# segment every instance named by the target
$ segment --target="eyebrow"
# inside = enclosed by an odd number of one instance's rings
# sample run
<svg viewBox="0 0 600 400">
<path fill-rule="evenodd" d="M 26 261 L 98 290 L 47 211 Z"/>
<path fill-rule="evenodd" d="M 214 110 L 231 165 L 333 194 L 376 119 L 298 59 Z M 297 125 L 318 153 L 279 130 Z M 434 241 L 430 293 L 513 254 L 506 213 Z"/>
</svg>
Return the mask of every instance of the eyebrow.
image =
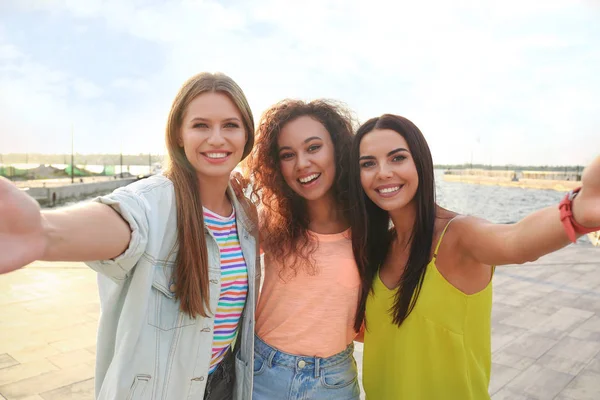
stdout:
<svg viewBox="0 0 600 400">
<path fill-rule="evenodd" d="M 317 136 L 313 136 L 304 140 L 303 143 L 307 143 L 313 140 L 320 140 L 322 141 L 323 139 Z M 283 150 L 291 150 L 293 149 L 289 146 L 284 146 L 280 148 L 279 147 L 279 152 Z"/>
<path fill-rule="evenodd" d="M 194 122 L 198 121 L 203 122 L 211 122 L 211 119 L 204 118 L 200 117 L 195 117 L 189 122 Z M 222 121 L 223 122 L 229 122 L 233 121 L 241 123 L 240 119 L 236 117 L 230 117 L 232 118 L 227 118 Z"/>
<path fill-rule="evenodd" d="M 397 148 L 387 153 L 386 157 L 389 157 L 397 153 L 402 152 L 410 152 L 406 149 L 404 148 Z M 374 156 L 366 155 L 368 156 L 363 156 L 359 157 L 359 161 L 369 159 L 375 159 L 375 157 Z"/>
</svg>

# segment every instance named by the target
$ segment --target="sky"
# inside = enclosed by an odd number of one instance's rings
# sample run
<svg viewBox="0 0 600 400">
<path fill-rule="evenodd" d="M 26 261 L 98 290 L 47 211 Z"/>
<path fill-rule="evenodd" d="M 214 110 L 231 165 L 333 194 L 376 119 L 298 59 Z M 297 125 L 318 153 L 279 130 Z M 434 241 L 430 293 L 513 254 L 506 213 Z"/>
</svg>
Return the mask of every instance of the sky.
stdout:
<svg viewBox="0 0 600 400">
<path fill-rule="evenodd" d="M 175 1 L 153 0 L 0 0 L 0 153 L 70 153 L 72 131 L 76 153 L 164 153 L 164 129 L 171 102 L 184 80 L 201 71 L 223 71 L 239 83 L 248 98 L 257 122 L 265 108 L 286 97 L 303 99 L 332 98 L 346 102 L 361 122 L 384 113 L 399 114 L 413 121 L 426 136 L 436 164 L 469 162 L 500 165 L 505 164 L 548 165 L 587 164 L 600 152 L 600 0 L 552 0 L 454 1 L 306 0 L 296 2 L 276 0 Z"/>
</svg>

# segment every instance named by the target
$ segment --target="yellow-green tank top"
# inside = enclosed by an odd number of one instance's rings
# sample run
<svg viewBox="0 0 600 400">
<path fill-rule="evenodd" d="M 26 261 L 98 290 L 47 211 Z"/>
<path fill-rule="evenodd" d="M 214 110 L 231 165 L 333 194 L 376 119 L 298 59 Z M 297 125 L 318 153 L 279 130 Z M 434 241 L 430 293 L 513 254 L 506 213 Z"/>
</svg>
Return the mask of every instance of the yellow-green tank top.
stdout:
<svg viewBox="0 0 600 400">
<path fill-rule="evenodd" d="M 363 371 L 363 383 L 367 400 L 470 400 L 489 399 L 488 389 L 491 369 L 491 323 L 492 289 L 491 281 L 482 291 L 472 295 L 466 295 L 451 284 L 441 275 L 435 264 L 439 247 L 449 223 L 445 228 L 436 246 L 432 260 L 427 265 L 422 287 L 415 306 L 411 313 L 399 327 L 392 322 L 391 311 L 396 290 L 390 290 L 382 282 L 378 273 L 373 284 L 373 291 L 367 300 L 366 309 L 367 328 L 364 338 Z"/>
</svg>

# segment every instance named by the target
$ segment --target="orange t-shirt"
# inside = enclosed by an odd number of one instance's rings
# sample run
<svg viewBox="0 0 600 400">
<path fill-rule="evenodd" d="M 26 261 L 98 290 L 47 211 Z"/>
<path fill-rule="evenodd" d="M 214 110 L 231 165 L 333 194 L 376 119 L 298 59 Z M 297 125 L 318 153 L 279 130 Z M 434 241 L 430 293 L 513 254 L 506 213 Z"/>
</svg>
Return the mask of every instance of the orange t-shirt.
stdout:
<svg viewBox="0 0 600 400">
<path fill-rule="evenodd" d="M 264 281 L 256 313 L 256 334 L 268 344 L 284 352 L 303 356 L 329 357 L 343 351 L 353 340 L 356 334 L 353 328 L 360 286 L 360 279 L 357 266 L 354 260 L 349 230 L 338 234 L 321 234 L 311 233 L 318 243 L 318 247 L 311 257 L 316 261 L 315 273 L 311 274 L 299 267 L 296 276 L 290 275 L 289 270 L 280 275 L 281 265 L 266 254 L 264 258 L 265 264 Z"/>
</svg>

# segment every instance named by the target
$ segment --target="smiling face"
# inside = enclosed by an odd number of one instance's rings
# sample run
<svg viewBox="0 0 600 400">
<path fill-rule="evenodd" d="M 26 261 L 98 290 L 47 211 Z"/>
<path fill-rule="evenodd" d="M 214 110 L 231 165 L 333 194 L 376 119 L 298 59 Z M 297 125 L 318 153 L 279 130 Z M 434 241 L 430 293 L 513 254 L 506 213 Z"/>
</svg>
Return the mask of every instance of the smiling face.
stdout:
<svg viewBox="0 0 600 400">
<path fill-rule="evenodd" d="M 233 102 L 227 95 L 217 92 L 206 92 L 193 99 L 187 108 L 183 119 L 179 141 L 179 145 L 184 148 L 185 156 L 193 167 L 199 178 L 224 178 L 228 179 L 231 172 L 241 160 L 247 138 L 240 112 Z"/>
<path fill-rule="evenodd" d="M 389 212 L 400 209 L 411 203 L 415 196 L 419 183 L 418 173 L 408 145 L 403 136 L 391 129 L 376 129 L 363 136 L 360 143 L 359 156 L 361 185 L 369 198 L 379 207 Z"/>
<path fill-rule="evenodd" d="M 320 199 L 331 191 L 335 178 L 336 173 L 334 147 L 331 136 L 323 124 L 308 116 L 301 116 L 285 124 L 278 135 L 278 143 L 280 166 L 282 174 L 286 183 L 295 193 L 309 201 Z"/>
</svg>

